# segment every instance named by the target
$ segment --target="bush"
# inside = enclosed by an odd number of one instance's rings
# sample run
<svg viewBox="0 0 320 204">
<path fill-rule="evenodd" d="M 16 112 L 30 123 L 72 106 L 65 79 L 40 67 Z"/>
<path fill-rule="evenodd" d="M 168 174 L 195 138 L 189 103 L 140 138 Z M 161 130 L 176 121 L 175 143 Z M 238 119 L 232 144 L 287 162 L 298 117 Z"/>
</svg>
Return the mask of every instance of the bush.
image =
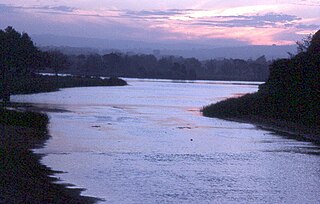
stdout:
<svg viewBox="0 0 320 204">
<path fill-rule="evenodd" d="M 18 126 L 32 128 L 42 131 L 47 131 L 47 125 L 49 121 L 47 115 L 39 113 L 33 112 L 21 112 L 10 110 L 0 109 L 0 124 L 8 125 L 13 126 Z"/>
<path fill-rule="evenodd" d="M 50 76 L 32 75 L 32 76 L 16 78 L 12 84 L 11 89 L 11 94 L 25 94 L 56 91 L 60 88 L 80 87 L 97 86 L 122 86 L 127 85 L 126 81 L 115 77 L 108 79 L 95 78 L 87 77 L 78 77 L 72 76 L 62 77 Z M 1 82 L 0 84 L 0 94 L 2 91 Z"/>
</svg>

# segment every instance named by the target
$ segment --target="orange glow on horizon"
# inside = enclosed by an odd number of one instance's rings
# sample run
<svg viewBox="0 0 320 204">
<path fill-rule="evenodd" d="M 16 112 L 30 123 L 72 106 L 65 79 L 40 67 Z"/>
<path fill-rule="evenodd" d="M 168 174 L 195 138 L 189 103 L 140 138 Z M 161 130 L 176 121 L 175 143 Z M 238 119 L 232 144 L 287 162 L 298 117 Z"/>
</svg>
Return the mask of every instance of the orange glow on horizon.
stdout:
<svg viewBox="0 0 320 204">
<path fill-rule="evenodd" d="M 294 44 L 294 41 L 281 40 L 277 40 L 273 37 L 285 30 L 284 28 L 269 28 L 241 27 L 234 27 L 230 28 L 222 27 L 214 26 L 216 27 L 204 26 L 191 26 L 187 24 L 177 24 L 173 22 L 169 22 L 159 25 L 154 25 L 149 28 L 154 29 L 160 28 L 172 34 L 169 38 L 165 37 L 162 39 L 171 39 L 180 40 L 184 39 L 186 40 L 209 39 L 233 39 L 241 41 L 253 45 L 271 45 L 275 44 L 280 45 L 285 45 Z"/>
</svg>

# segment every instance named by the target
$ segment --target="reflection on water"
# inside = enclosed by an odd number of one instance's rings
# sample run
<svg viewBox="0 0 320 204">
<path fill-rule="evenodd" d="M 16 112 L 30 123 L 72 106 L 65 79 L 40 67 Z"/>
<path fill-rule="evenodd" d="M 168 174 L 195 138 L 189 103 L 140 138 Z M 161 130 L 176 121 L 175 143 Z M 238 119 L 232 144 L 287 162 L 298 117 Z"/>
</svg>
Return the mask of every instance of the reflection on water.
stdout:
<svg viewBox="0 0 320 204">
<path fill-rule="evenodd" d="M 260 129 L 252 125 L 202 117 L 199 113 L 200 107 L 226 98 L 256 91 L 258 85 L 250 84 L 211 82 L 184 83 L 165 80 L 129 80 L 130 87 L 95 87 L 64 89 L 58 92 L 18 96 L 13 97 L 14 101 L 35 103 L 50 115 L 50 133 L 52 137 L 47 143 L 46 147 L 36 152 L 48 154 L 42 162 L 54 169 L 69 173 L 59 174 L 61 180 L 87 189 L 83 194 L 104 198 L 106 203 L 251 203 L 320 203 L 320 149 L 312 143 L 294 140 L 270 131 Z M 50 111 L 46 109 L 66 110 L 68 111 Z"/>
</svg>

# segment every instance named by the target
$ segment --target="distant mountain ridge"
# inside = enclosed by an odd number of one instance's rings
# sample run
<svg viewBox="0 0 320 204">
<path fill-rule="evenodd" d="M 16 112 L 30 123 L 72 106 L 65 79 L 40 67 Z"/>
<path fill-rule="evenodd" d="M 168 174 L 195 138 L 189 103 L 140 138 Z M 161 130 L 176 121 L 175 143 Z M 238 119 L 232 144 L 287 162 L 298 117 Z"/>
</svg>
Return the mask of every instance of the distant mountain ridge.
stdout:
<svg viewBox="0 0 320 204">
<path fill-rule="evenodd" d="M 50 46 L 59 47 L 63 47 L 68 50 L 69 53 L 72 52 L 72 48 L 74 48 L 76 55 L 84 51 L 83 55 L 89 52 L 96 52 L 105 53 L 116 50 L 120 52 L 130 52 L 140 54 L 152 54 L 156 53 L 161 56 L 169 55 L 187 57 L 194 57 L 200 60 L 223 58 L 246 59 L 255 59 L 263 55 L 268 59 L 289 58 L 288 52 L 296 54 L 296 45 L 290 45 L 280 46 L 276 45 L 266 46 L 257 46 L 225 47 L 216 47 L 204 44 L 196 44 L 188 42 L 182 43 L 155 43 L 126 40 L 113 40 L 93 38 L 62 36 L 44 34 L 42 35 L 31 35 L 32 38 L 36 45 L 42 47 Z"/>
</svg>

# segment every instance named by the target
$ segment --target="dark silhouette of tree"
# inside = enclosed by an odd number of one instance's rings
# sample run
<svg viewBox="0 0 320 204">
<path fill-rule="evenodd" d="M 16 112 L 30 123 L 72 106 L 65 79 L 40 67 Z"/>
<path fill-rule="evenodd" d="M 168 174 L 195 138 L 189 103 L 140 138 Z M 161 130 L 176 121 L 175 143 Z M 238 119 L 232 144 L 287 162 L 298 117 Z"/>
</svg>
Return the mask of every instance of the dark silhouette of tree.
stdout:
<svg viewBox="0 0 320 204">
<path fill-rule="evenodd" d="M 320 109 L 318 104 L 320 104 L 320 35 L 320 30 L 311 37 L 309 38 L 308 43 L 304 43 L 303 51 L 301 45 L 298 45 L 298 50 L 300 49 L 300 53 L 290 59 L 282 59 L 274 61 L 271 65 L 269 78 L 265 84 L 260 87 L 259 92 L 261 94 L 268 97 L 273 103 L 273 110 L 280 110 L 278 111 L 273 111 L 275 115 L 280 118 L 292 121 L 300 121 L 306 125 L 315 124 L 319 124 L 320 118 Z"/>
<path fill-rule="evenodd" d="M 203 111 L 204 115 L 212 117 L 231 118 L 243 118 L 241 119 L 260 118 L 267 119 L 267 121 L 281 121 L 297 123 L 309 127 L 319 129 L 320 125 L 320 37 L 320 29 L 312 37 L 310 41 L 299 48 L 301 52 L 289 59 L 281 59 L 273 61 L 270 67 L 270 74 L 265 84 L 259 86 L 259 91 L 253 94 L 249 94 L 239 98 L 226 100 L 204 108 Z"/>
<path fill-rule="evenodd" d="M 119 54 L 113 53 L 109 53 L 111 54 L 107 54 L 102 57 L 103 61 L 103 65 L 104 64 L 106 69 L 109 74 L 109 75 L 113 76 L 117 76 L 119 73 L 120 66 L 122 59 L 122 58 Z"/>
<path fill-rule="evenodd" d="M 48 67 L 52 69 L 56 75 L 57 77 L 60 71 L 64 70 L 69 67 L 68 56 L 64 55 L 64 54 L 57 50 L 51 50 L 53 51 L 49 51 L 46 53 L 48 58 L 47 64 L 48 62 Z"/>
<path fill-rule="evenodd" d="M 40 68 L 42 62 L 40 58 L 41 54 L 39 50 L 35 47 L 30 37 L 25 33 L 20 33 L 16 31 L 16 30 L 9 26 L 4 30 L 0 30 L 0 70 L 2 90 L 2 98 L 5 104 L 10 101 L 10 87 L 12 82 L 20 76 L 25 76 L 39 68 Z"/>
<path fill-rule="evenodd" d="M 267 63 L 266 57 L 264 55 L 260 57 L 255 60 L 257 62 L 255 63 L 261 64 L 262 64 L 262 65 Z"/>
<path fill-rule="evenodd" d="M 298 41 L 296 42 L 297 46 L 297 52 L 298 54 L 304 52 L 306 52 L 311 43 L 312 37 L 312 35 L 310 34 L 304 38 L 300 41 Z"/>
<path fill-rule="evenodd" d="M 187 79 L 192 80 L 196 80 L 197 79 L 197 75 L 195 69 L 194 70 L 193 68 L 189 70 L 188 73 Z"/>
<path fill-rule="evenodd" d="M 106 76 L 110 77 L 115 76 L 129 77 L 146 78 L 177 79 L 196 79 L 219 80 L 239 80 L 264 81 L 267 79 L 269 72 L 269 66 L 270 62 L 266 60 L 265 56 L 261 56 L 255 60 L 225 59 L 220 59 L 201 61 L 195 58 L 187 58 L 171 56 L 165 56 L 158 59 L 154 55 L 136 54 L 109 53 L 102 56 L 98 54 L 82 55 L 69 55 L 68 59 L 70 63 L 67 73 L 75 74 L 99 76 Z"/>
<path fill-rule="evenodd" d="M 102 57 L 100 55 L 96 54 L 92 54 L 88 56 L 84 65 L 85 69 L 85 75 L 94 75 L 103 74 L 102 68 L 103 69 L 102 61 Z"/>
<path fill-rule="evenodd" d="M 320 53 L 320 30 L 316 32 L 311 39 L 310 45 L 307 50 L 307 52 L 313 55 L 319 55 Z"/>
</svg>

